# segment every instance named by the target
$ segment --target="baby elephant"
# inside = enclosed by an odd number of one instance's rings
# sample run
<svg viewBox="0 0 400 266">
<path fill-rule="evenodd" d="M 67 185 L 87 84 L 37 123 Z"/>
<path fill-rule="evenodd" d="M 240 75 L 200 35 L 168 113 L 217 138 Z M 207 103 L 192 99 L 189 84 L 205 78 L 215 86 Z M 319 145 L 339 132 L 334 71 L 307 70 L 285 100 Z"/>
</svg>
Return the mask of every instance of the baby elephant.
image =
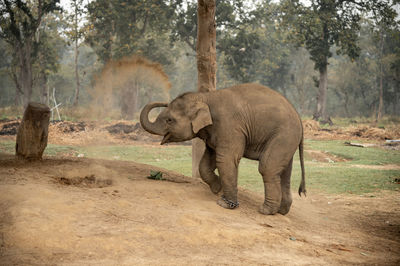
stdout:
<svg viewBox="0 0 400 266">
<path fill-rule="evenodd" d="M 170 103 L 151 103 L 145 106 L 140 115 L 140 121 L 143 128 L 150 133 L 165 136 L 160 144 L 185 141 L 197 137 L 203 140 L 207 147 L 198 167 L 202 179 L 209 185 L 212 192 L 218 194 L 222 188 L 223 194 L 217 203 L 224 208 L 233 209 L 239 205 L 237 199 L 237 189 L 238 167 L 240 160 L 243 157 L 259 161 L 259 171 L 263 178 L 265 193 L 265 200 L 259 211 L 264 214 L 287 213 L 291 207 L 292 199 L 290 188 L 290 181 L 294 152 L 299 148 L 302 177 L 298 193 L 306 194 L 303 155 L 303 130 L 300 117 L 292 105 L 279 93 L 267 87 L 256 84 L 243 84 L 237 86 L 205 93 L 195 93 L 191 92 L 180 95 Z M 158 116 L 154 122 L 149 122 L 148 113 L 155 107 L 166 107 Z M 218 167 L 219 176 L 214 173 Z"/>
</svg>

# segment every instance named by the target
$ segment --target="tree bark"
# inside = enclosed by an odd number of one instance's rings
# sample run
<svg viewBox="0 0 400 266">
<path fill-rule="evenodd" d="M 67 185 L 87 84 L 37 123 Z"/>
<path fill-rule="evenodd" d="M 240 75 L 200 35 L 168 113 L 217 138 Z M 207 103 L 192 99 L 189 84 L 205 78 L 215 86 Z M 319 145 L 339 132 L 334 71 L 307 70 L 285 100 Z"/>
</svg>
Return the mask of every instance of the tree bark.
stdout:
<svg viewBox="0 0 400 266">
<path fill-rule="evenodd" d="M 327 69 L 327 64 L 325 64 L 319 68 L 320 77 L 319 80 L 319 88 L 317 98 L 317 103 L 316 110 L 313 116 L 313 119 L 317 121 L 321 119 L 326 120 L 327 119 L 326 114 L 326 109 L 327 89 L 327 84 L 328 84 L 327 80 L 328 76 Z"/>
<path fill-rule="evenodd" d="M 30 102 L 26 107 L 22 121 L 18 129 L 17 137 L 16 142 L 16 154 L 19 158 L 28 159 L 41 159 L 44 151 L 47 145 L 48 133 L 49 120 L 50 116 L 50 111 L 49 107 L 43 104 Z"/>
<path fill-rule="evenodd" d="M 216 89 L 216 33 L 215 10 L 215 0 L 198 0 L 198 24 L 197 43 L 196 47 L 197 55 L 198 81 L 198 85 L 197 87 L 199 92 L 205 92 Z"/>
<path fill-rule="evenodd" d="M 137 112 L 138 108 L 139 86 L 140 85 L 136 82 L 132 82 L 131 84 L 126 84 L 127 87 L 123 89 L 122 93 L 121 94 L 121 114 L 124 119 L 129 120 L 133 120 L 134 118 L 134 114 Z"/>
<path fill-rule="evenodd" d="M 41 81 L 40 86 L 41 90 L 40 95 L 40 101 L 42 104 L 46 104 L 48 101 L 48 97 L 47 90 L 48 92 L 47 85 L 47 77 L 43 70 L 42 69 L 40 76 Z"/>
<path fill-rule="evenodd" d="M 32 95 L 32 87 L 33 83 L 32 76 L 31 50 L 32 46 L 32 41 L 28 39 L 23 43 L 19 43 L 17 46 L 17 51 L 19 59 L 19 74 L 20 86 L 23 93 L 23 101 L 24 107 L 27 107 Z"/>
<path fill-rule="evenodd" d="M 380 68 L 379 73 L 379 102 L 377 115 L 376 119 L 376 123 L 380 121 L 382 117 L 383 107 L 383 61 L 382 63 L 383 57 L 383 45 L 384 43 L 382 30 L 381 28 L 380 39 L 380 49 L 379 68 Z"/>
<path fill-rule="evenodd" d="M 19 106 L 21 104 L 22 100 L 23 91 L 22 91 L 20 82 L 17 74 L 17 70 L 15 65 L 12 65 L 10 69 L 10 74 L 14 82 L 16 90 L 15 93 L 15 106 Z"/>
<path fill-rule="evenodd" d="M 75 12 L 74 25 L 75 37 L 74 35 L 75 41 L 75 49 L 74 53 L 75 59 L 74 57 L 75 69 L 75 77 L 76 81 L 75 96 L 73 106 L 77 106 L 79 101 L 80 84 L 78 68 L 78 63 L 79 49 L 78 42 L 79 36 L 78 23 L 78 4 L 75 0 L 74 4 L 75 6 Z"/>
<path fill-rule="evenodd" d="M 79 101 L 80 85 L 79 75 L 78 62 L 79 51 L 78 48 L 78 41 L 76 38 L 75 43 L 75 56 L 74 60 L 75 66 L 75 74 L 76 84 L 74 101 L 73 105 L 76 106 L 77 106 Z"/>
<path fill-rule="evenodd" d="M 197 88 L 199 92 L 205 92 L 213 90 L 216 90 L 216 30 L 215 11 L 216 7 L 215 0 L 198 0 L 198 7 L 197 12 L 198 16 L 197 39 L 196 49 L 197 55 L 198 83 Z M 196 137 L 192 142 L 192 177 L 200 177 L 199 170 L 199 164 L 205 150 L 205 143 Z"/>
</svg>

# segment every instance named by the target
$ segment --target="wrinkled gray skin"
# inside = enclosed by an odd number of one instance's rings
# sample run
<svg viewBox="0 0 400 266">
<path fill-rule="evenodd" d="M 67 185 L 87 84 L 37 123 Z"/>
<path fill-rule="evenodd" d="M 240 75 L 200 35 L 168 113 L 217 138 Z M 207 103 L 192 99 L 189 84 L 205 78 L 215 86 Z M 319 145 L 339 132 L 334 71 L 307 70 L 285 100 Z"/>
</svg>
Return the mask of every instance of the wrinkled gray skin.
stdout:
<svg viewBox="0 0 400 266">
<path fill-rule="evenodd" d="M 172 142 L 179 142 L 188 140 L 198 137 L 206 143 L 206 150 L 201 160 L 199 168 L 201 178 L 209 185 L 212 192 L 216 194 L 223 190 L 222 197 L 216 203 L 225 208 L 236 208 L 230 203 L 237 203 L 237 189 L 238 167 L 241 158 L 243 157 L 259 161 L 259 171 L 263 178 L 265 191 L 265 200 L 259 211 L 264 214 L 288 213 L 292 202 L 290 187 L 290 180 L 292 168 L 293 156 L 298 147 L 302 171 L 302 179 L 299 189 L 299 195 L 306 193 L 305 186 L 303 155 L 303 131 L 300 117 L 292 105 L 280 94 L 266 87 L 256 84 L 244 84 L 207 93 L 186 93 L 179 96 L 170 103 L 151 103 L 145 106 L 141 113 L 140 120 L 144 129 L 151 133 L 164 136 L 161 144 Z M 154 122 L 149 121 L 148 114 L 154 107 L 166 107 L 158 116 Z M 214 173 L 218 167 L 219 176 Z"/>
</svg>

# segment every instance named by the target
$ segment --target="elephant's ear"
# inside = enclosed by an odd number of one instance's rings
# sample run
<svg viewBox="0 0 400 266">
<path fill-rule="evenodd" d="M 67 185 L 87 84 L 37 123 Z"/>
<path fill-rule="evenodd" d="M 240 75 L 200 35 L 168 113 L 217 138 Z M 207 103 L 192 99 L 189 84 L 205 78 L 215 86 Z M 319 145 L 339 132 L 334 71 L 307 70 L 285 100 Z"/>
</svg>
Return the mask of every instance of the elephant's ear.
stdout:
<svg viewBox="0 0 400 266">
<path fill-rule="evenodd" d="M 196 134 L 203 128 L 207 126 L 212 124 L 212 120 L 210 112 L 208 105 L 204 103 L 198 102 L 195 107 L 196 111 L 194 117 L 191 122 L 193 131 Z"/>
</svg>

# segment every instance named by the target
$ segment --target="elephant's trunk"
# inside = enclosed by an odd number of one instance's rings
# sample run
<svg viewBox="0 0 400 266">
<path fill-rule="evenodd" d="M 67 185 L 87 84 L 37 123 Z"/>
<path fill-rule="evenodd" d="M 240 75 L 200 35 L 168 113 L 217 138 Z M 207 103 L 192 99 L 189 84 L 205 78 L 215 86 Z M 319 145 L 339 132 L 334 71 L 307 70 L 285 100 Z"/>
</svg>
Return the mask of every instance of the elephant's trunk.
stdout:
<svg viewBox="0 0 400 266">
<path fill-rule="evenodd" d="M 155 122 L 150 122 L 148 117 L 149 113 L 153 108 L 162 107 L 167 107 L 168 105 L 167 103 L 155 102 L 154 103 L 150 103 L 145 106 L 141 112 L 140 117 L 140 121 L 141 125 L 144 129 L 150 133 L 158 135 L 163 135 L 165 134 L 165 130 L 162 126 L 162 125 Z"/>
</svg>

